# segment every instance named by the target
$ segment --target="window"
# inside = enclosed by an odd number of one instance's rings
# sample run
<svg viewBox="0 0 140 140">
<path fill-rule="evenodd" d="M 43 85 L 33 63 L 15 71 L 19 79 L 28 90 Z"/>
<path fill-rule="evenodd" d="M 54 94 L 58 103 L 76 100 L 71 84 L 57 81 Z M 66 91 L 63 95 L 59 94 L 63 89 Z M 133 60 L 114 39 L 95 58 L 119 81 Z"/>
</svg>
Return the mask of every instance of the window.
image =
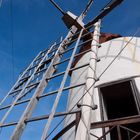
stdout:
<svg viewBox="0 0 140 140">
<path fill-rule="evenodd" d="M 105 86 L 100 87 L 99 91 L 101 100 L 100 99 L 101 103 L 102 116 L 103 120 L 117 119 L 118 118 L 127 117 L 136 115 L 140 114 L 139 111 L 139 95 L 134 85 L 135 85 L 133 81 L 124 81 L 126 82 L 122 82 Z M 138 124 L 131 124 L 127 125 L 127 128 L 133 128 L 133 130 L 138 131 L 136 130 L 140 131 L 140 123 L 136 123 Z M 130 134 L 128 136 L 128 132 L 126 132 L 123 130 L 121 130 L 121 133 L 123 140 L 129 140 Z M 113 130 L 110 134 L 111 140 L 118 140 L 116 130 Z M 138 138 L 139 140 L 140 138 L 140 137 Z"/>
</svg>

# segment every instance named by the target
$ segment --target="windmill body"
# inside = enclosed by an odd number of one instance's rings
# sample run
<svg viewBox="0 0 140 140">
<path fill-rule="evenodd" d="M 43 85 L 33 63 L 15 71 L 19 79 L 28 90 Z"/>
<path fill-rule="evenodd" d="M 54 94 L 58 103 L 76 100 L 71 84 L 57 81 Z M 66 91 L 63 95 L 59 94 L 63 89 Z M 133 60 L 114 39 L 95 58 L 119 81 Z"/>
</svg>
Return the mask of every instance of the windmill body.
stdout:
<svg viewBox="0 0 140 140">
<path fill-rule="evenodd" d="M 140 69 L 139 71 L 140 65 L 139 48 L 140 38 L 134 37 L 129 44 L 112 65 L 103 75 L 95 85 L 93 99 L 95 103 L 98 107 L 96 110 L 92 110 L 91 121 L 94 127 L 94 122 L 106 121 L 112 119 L 119 119 L 123 117 L 128 117 L 138 115 L 139 109 L 137 108 L 139 101 L 134 98 L 139 97 L 139 89 L 140 89 L 139 85 L 140 79 L 139 77 L 140 73 Z M 98 57 L 101 61 L 97 63 L 96 74 L 98 78 L 100 75 L 121 50 L 128 42 L 132 37 L 120 37 L 106 42 L 101 44 L 101 47 L 98 52 Z M 83 86 L 71 90 L 69 96 L 68 106 L 68 110 L 70 110 L 80 97 L 84 94 L 85 86 Z M 80 69 L 72 73 L 71 78 L 71 84 L 83 82 L 87 81 L 87 72 L 88 66 Z M 81 57 L 76 64 L 75 67 L 88 63 L 90 59 L 90 51 Z M 90 131 L 94 136 L 91 135 L 91 139 L 95 140 L 103 135 L 103 129 L 99 128 L 97 129 L 91 129 Z M 75 137 L 76 127 L 69 131 L 64 137 L 64 139 L 72 139 Z M 74 120 L 76 116 L 72 115 L 71 119 L 67 118 L 64 125 L 67 125 Z M 117 136 L 112 135 L 115 131 L 106 136 L 107 140 L 113 139 L 117 139 Z M 135 93 L 133 90 L 134 86 L 138 91 Z M 139 130 L 139 125 L 138 123 L 135 129 Z M 108 131 L 110 127 L 106 127 L 104 131 Z M 78 138 L 82 139 L 81 135 L 80 133 Z M 127 139 L 127 136 L 122 136 L 126 139 Z M 82 104 L 82 99 L 80 103 Z"/>
</svg>

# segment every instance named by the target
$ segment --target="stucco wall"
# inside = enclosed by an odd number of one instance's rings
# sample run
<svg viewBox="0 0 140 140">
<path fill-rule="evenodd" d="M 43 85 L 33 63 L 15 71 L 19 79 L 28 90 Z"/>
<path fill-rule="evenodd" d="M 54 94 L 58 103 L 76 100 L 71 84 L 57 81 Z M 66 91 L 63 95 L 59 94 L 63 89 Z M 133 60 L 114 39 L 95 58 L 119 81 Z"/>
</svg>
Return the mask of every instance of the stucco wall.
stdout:
<svg viewBox="0 0 140 140">
<path fill-rule="evenodd" d="M 98 78 L 102 73 L 116 56 L 125 45 L 127 45 L 126 47 L 113 63 L 102 76 L 99 81 L 95 84 L 98 87 L 100 85 L 114 81 L 127 78 L 130 77 L 138 76 L 139 77 L 140 73 L 140 38 L 138 38 L 134 37 L 132 40 L 132 37 L 120 37 L 107 42 L 103 43 L 101 48 L 99 48 L 98 54 L 98 58 L 102 59 L 97 64 L 96 74 Z M 73 107 L 83 94 L 84 92 L 84 86 L 73 89 L 71 90 L 70 90 L 68 102 L 67 110 L 69 110 Z M 78 84 L 86 81 L 87 71 L 88 67 L 84 67 L 73 72 L 71 78 L 71 84 Z M 99 121 L 101 120 L 100 110 L 100 106 L 98 94 L 98 88 L 95 88 L 94 97 L 94 102 L 98 105 L 98 109 L 92 112 L 91 119 L 92 117 L 92 122 Z M 76 67 L 82 65 L 83 65 L 89 62 L 89 52 L 82 57 L 76 65 Z M 75 136 L 75 128 L 72 128 L 63 138 L 63 139 L 68 140 L 73 140 Z M 75 115 L 72 115 L 70 119 L 69 120 L 70 115 L 66 118 L 65 125 L 69 124 L 71 121 L 75 119 Z M 100 136 L 102 133 L 101 129 L 97 129 L 99 130 L 92 130 L 92 134 L 93 133 L 97 135 Z M 140 78 L 137 78 L 136 79 L 136 83 L 138 87 L 138 88 L 140 92 Z M 92 137 L 91 137 L 92 140 L 96 139 Z"/>
</svg>

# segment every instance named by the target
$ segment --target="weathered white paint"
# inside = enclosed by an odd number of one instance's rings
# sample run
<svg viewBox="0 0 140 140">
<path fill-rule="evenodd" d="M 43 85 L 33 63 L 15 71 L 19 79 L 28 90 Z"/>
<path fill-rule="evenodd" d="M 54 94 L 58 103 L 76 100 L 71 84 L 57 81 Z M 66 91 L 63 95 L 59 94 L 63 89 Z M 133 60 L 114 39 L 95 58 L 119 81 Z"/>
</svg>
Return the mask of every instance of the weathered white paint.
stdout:
<svg viewBox="0 0 140 140">
<path fill-rule="evenodd" d="M 76 138 L 74 139 L 78 140 L 82 140 L 89 139 L 90 137 L 90 131 L 91 117 L 91 113 L 92 111 L 91 106 L 95 106 L 93 99 L 94 93 L 94 85 L 96 77 L 96 70 L 97 58 L 98 48 L 100 33 L 100 28 L 101 20 L 100 20 L 94 25 L 95 27 L 93 35 L 93 39 L 91 45 L 92 46 L 91 49 L 90 55 L 89 66 L 87 72 L 85 88 L 84 95 L 82 99 L 81 113 L 81 117 L 79 123 L 77 127 Z"/>
<path fill-rule="evenodd" d="M 125 78 L 138 75 L 140 74 L 140 38 L 138 38 L 134 37 L 132 41 L 127 46 L 121 54 L 114 62 L 111 66 L 105 73 L 97 84 L 98 85 L 109 82 L 124 78 Z M 114 39 L 105 43 L 103 43 L 101 49 L 100 47 L 98 55 L 101 60 L 98 64 L 97 69 L 97 75 L 99 76 L 118 53 L 131 38 L 132 37 L 123 37 L 115 39 Z"/>
<path fill-rule="evenodd" d="M 129 77 L 138 76 L 140 75 L 140 38 L 134 37 L 121 54 L 114 62 L 104 74 L 96 84 L 97 88 L 100 85 L 111 82 L 116 81 L 120 79 L 124 79 Z M 98 78 L 100 75 L 110 63 L 119 52 L 126 44 L 131 38 L 132 37 L 122 37 L 120 38 L 114 39 L 110 41 L 103 43 L 101 48 L 100 48 L 98 52 L 98 56 L 101 60 L 97 65 L 96 74 Z M 84 86 L 80 87 L 70 90 L 68 105 L 67 109 L 70 110 L 80 98 L 83 95 L 84 91 Z M 72 73 L 71 82 L 71 84 L 76 84 L 81 83 L 86 81 L 87 71 L 87 67 L 76 70 Z M 95 87 L 94 102 L 98 105 L 98 109 L 92 112 L 92 117 L 91 115 L 92 122 L 100 121 L 101 119 L 100 110 L 100 106 L 99 102 L 98 91 Z M 62 138 L 65 140 L 74 140 L 75 138 L 75 128 L 73 128 Z M 77 66 L 79 66 L 87 63 L 89 60 L 90 53 L 87 53 L 82 57 L 76 65 Z M 98 136 L 102 136 L 102 132 L 100 128 L 95 130 L 91 130 L 91 132 Z M 71 115 L 73 116 L 69 119 L 70 115 L 66 118 L 65 125 L 69 124 L 75 117 L 75 115 Z M 135 78 L 136 84 L 139 91 L 140 91 L 140 78 Z M 91 140 L 95 140 L 97 139 L 92 136 L 91 135 Z M 107 140 L 111 139 L 108 136 Z"/>
</svg>

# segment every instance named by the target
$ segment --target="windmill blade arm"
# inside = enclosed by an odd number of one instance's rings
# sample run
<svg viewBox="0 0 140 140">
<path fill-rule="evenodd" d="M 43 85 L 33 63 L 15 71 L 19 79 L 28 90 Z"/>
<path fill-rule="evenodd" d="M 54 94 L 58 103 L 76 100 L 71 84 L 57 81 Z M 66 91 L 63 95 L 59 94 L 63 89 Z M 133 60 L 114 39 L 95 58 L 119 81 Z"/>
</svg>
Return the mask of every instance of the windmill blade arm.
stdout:
<svg viewBox="0 0 140 140">
<path fill-rule="evenodd" d="M 93 0 L 89 0 L 89 1 L 85 9 L 82 13 L 79 18 L 81 18 L 83 21 L 84 18 L 87 14 L 90 8 L 93 3 Z"/>
<path fill-rule="evenodd" d="M 98 20 L 103 18 L 116 7 L 120 4 L 122 4 L 120 3 L 124 0 L 114 0 L 110 2 L 102 9 L 102 10 L 98 16 L 97 16 L 91 21 L 87 24 L 85 25 L 85 29 L 86 28 L 92 25 L 98 21 Z"/>
<path fill-rule="evenodd" d="M 116 0 L 112 0 L 106 4 L 101 10 L 102 11 L 107 8 L 111 6 Z"/>
<path fill-rule="evenodd" d="M 57 6 L 59 5 L 55 2 L 53 1 L 55 0 L 50 0 L 50 2 L 61 12 L 64 16 L 65 12 L 59 7 L 61 6 Z"/>
</svg>

